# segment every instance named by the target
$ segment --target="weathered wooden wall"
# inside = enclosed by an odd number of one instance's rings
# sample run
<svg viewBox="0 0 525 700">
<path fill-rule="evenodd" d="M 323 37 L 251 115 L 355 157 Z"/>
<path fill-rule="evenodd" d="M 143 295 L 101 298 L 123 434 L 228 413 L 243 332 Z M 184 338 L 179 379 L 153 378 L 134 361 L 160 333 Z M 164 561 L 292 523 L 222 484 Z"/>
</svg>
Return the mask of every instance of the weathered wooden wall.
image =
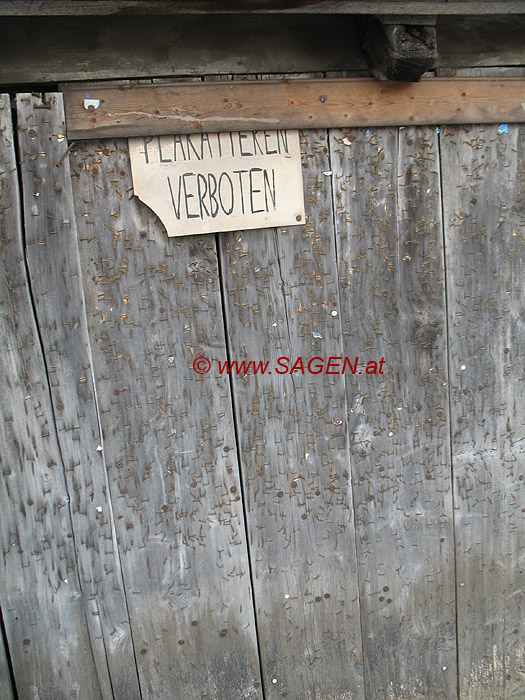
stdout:
<svg viewBox="0 0 525 700">
<path fill-rule="evenodd" d="M 46 363 L 32 300 L 21 221 L 21 207 L 14 140 L 10 122 L 10 101 L 8 96 L 2 96 L 2 186 L 0 192 L 2 199 L 2 268 L 1 304 L 2 314 L 1 393 L 3 401 L 1 510 L 2 514 L 2 608 L 19 697 L 101 697 L 87 612 L 88 602 L 79 579 L 78 561 L 71 511 L 72 502 L 66 486 L 66 466 L 60 447 L 50 389 L 53 380 Z M 35 162 L 48 144 L 36 142 L 36 148 L 26 153 L 26 159 Z M 30 204 L 28 214 L 37 217 L 46 203 L 35 198 Z M 97 548 L 105 543 L 97 539 Z"/>
<path fill-rule="evenodd" d="M 368 72 L 361 46 L 358 17 L 351 14 L 240 14 L 162 15 L 159 2 L 155 0 L 156 12 L 140 16 L 117 13 L 105 16 L 67 16 L 67 6 L 79 14 L 80 2 L 68 3 L 54 16 L 5 16 L 17 0 L 0 1 L 0 85 L 17 84 L 52 84 L 57 82 L 178 75 L 231 74 L 349 70 Z M 450 71 L 472 66 L 508 66 L 525 64 L 525 46 L 523 40 L 525 25 L 525 3 L 514 2 L 514 16 L 509 14 L 465 16 L 438 15 L 436 26 L 438 51 L 437 69 Z M 404 13 L 415 13 L 417 3 L 396 2 L 390 5 L 405 6 Z M 93 6 L 101 13 L 104 2 L 96 0 Z M 501 0 L 489 4 L 501 11 Z M 37 3 L 43 13 L 50 3 Z M 375 12 L 393 12 L 393 7 L 383 10 L 376 8 Z M 474 3 L 478 13 L 482 3 L 478 1 Z M 438 12 L 435 5 L 426 13 Z M 181 4 L 170 2 L 172 9 Z M 450 12 L 450 0 L 445 7 Z"/>
<path fill-rule="evenodd" d="M 267 698 L 316 696 L 320 691 L 328 698 L 364 698 L 364 689 L 352 495 L 344 379 L 340 376 L 327 377 L 320 383 L 311 375 L 299 373 L 234 378 L 232 381 L 252 555 L 254 586 L 262 664 Z M 337 275 L 333 265 L 335 253 L 331 191 L 323 172 L 331 169 L 327 131 L 303 132 L 302 139 L 307 225 L 286 230 L 263 230 L 255 238 L 247 232 L 222 235 L 220 246 L 230 355 L 234 357 L 260 357 L 275 367 L 279 357 L 288 357 L 343 356 Z"/>
<path fill-rule="evenodd" d="M 365 670 L 370 697 L 455 697 L 456 665 L 453 565 L 453 532 L 447 396 L 447 344 L 437 129 L 425 128 L 332 131 L 331 139 L 339 276 L 342 293 L 344 354 L 365 353 L 387 358 L 388 370 L 380 383 L 374 375 L 363 375 L 346 382 L 352 410 L 350 425 L 361 593 Z"/>
<path fill-rule="evenodd" d="M 523 346 L 525 193 L 525 129 L 511 125 L 503 135 L 497 125 L 477 128 L 444 128 L 442 134 L 445 239 L 448 252 L 447 260 L 451 442 L 455 489 L 457 618 L 461 698 L 497 697 L 506 698 L 523 697 L 524 646 L 523 642 L 525 541 L 523 530 L 525 507 L 523 492 L 524 466 L 523 419 L 524 400 Z"/>
<path fill-rule="evenodd" d="M 301 227 L 168 239 L 155 215 L 134 198 L 125 139 L 74 144 L 68 152 L 61 95 L 18 95 L 14 136 L 8 96 L 2 98 L 0 176 L 2 366 L 2 570 L 0 593 L 8 657 L 0 656 L 0 688 L 9 699 L 11 662 L 19 699 L 225 699 L 361 700 L 514 700 L 525 697 L 523 611 L 523 344 L 524 128 L 520 126 L 376 128 L 302 132 L 307 224 Z M 214 360 L 346 356 L 385 361 L 384 375 L 292 375 L 197 376 L 190 367 L 199 354 Z"/>
</svg>

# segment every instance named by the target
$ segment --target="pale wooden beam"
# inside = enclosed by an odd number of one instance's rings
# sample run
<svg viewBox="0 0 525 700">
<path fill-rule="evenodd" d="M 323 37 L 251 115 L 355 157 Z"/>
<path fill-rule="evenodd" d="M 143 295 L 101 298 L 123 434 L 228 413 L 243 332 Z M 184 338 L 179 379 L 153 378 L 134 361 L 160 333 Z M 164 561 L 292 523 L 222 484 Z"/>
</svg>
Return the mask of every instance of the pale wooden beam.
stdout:
<svg viewBox="0 0 525 700">
<path fill-rule="evenodd" d="M 359 79 L 336 79 L 220 82 L 138 85 L 99 85 L 88 88 L 80 85 L 63 85 L 68 137 L 72 139 L 165 134 L 305 128 L 328 128 L 350 126 L 370 126 L 518 122 L 525 121 L 525 80 L 521 78 L 427 78 L 418 83 L 387 82 Z M 87 93 L 99 103 L 85 103 Z"/>
</svg>

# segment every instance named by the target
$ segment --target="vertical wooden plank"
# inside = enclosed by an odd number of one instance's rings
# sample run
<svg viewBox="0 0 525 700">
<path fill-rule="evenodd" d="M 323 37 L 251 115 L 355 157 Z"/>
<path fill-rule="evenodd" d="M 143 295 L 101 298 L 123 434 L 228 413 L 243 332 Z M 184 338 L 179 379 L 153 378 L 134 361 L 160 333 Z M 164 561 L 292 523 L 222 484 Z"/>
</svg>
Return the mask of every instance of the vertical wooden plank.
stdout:
<svg viewBox="0 0 525 700">
<path fill-rule="evenodd" d="M 20 222 L 20 201 L 8 95 L 2 97 L 0 113 L 0 237 L 2 274 L 0 288 L 1 329 L 3 351 L 0 355 L 0 393 L 3 403 L 4 419 L 1 423 L 0 438 L 3 478 L 0 483 L 0 508 L 2 515 L 2 566 L 0 597 L 19 699 L 37 698 L 41 700 L 100 699 L 101 693 L 92 657 L 81 588 L 78 580 L 73 543 L 69 496 L 64 477 L 64 468 L 56 435 L 45 370 L 27 282 Z"/>
<path fill-rule="evenodd" d="M 452 501 L 449 450 L 445 308 L 442 233 L 437 134 L 434 128 L 353 129 L 330 132 L 336 219 L 336 229 L 345 355 L 360 358 L 356 374 L 346 373 L 350 417 L 349 424 L 356 517 L 358 564 L 367 698 L 449 700 L 456 697 L 456 657 Z"/>
<path fill-rule="evenodd" d="M 0 697 L 4 700 L 14 700 L 13 689 L 9 668 L 4 636 L 3 633 L 0 637 Z"/>
<path fill-rule="evenodd" d="M 61 454 L 65 464 L 68 492 L 72 495 L 70 506 L 79 576 L 86 608 L 92 649 L 104 699 L 137 700 L 140 696 L 127 609 L 117 548 L 104 454 L 92 377 L 91 357 L 85 312 L 70 172 L 61 94 L 40 95 L 18 95 L 18 123 L 25 220 L 25 238 L 30 281 L 47 368 Z"/>
<path fill-rule="evenodd" d="M 524 559 L 524 394 L 523 351 L 525 344 L 523 321 L 524 282 L 525 180 L 525 128 L 521 126 L 497 126 L 445 127 L 441 131 L 450 341 L 451 420 L 456 512 L 458 628 L 461 699 L 513 699 L 525 696 L 524 655 L 525 650 Z"/>
<path fill-rule="evenodd" d="M 170 240 L 155 215 L 133 196 L 126 140 L 76 146 L 72 153 L 74 191 L 87 315 L 104 439 L 104 448 L 140 681 L 143 697 L 153 700 L 213 698 L 219 700 L 261 698 L 246 540 L 229 387 L 225 380 L 212 380 L 193 371 L 192 364 L 196 357 L 224 351 L 225 344 L 214 236 Z"/>
<path fill-rule="evenodd" d="M 344 380 L 340 375 L 308 374 L 307 363 L 312 356 L 340 356 L 342 352 L 330 182 L 327 133 L 313 131 L 301 134 L 307 211 L 307 226 L 220 234 L 220 245 L 230 360 L 269 362 L 267 374 L 254 373 L 253 367 L 245 376 L 232 375 L 247 514 L 260 648 L 266 700 L 287 697 L 296 700 L 364 698 L 352 496 L 347 438 Z M 303 357 L 305 371 L 289 372 L 297 359 Z M 282 357 L 289 358 L 287 374 L 283 365 L 277 362 Z"/>
</svg>

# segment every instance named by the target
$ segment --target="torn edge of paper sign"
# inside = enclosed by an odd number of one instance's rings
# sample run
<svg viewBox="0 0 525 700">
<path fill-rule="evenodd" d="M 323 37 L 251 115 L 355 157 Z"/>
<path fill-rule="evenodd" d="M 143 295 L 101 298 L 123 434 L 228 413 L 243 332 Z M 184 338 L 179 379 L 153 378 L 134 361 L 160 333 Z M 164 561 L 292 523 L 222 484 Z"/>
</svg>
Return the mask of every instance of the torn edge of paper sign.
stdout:
<svg viewBox="0 0 525 700">
<path fill-rule="evenodd" d="M 305 210 L 299 136 L 298 130 L 261 130 L 244 132 L 227 132 L 164 136 L 135 137 L 128 140 L 135 195 L 156 213 L 164 225 L 169 237 L 262 228 L 305 224 Z"/>
</svg>

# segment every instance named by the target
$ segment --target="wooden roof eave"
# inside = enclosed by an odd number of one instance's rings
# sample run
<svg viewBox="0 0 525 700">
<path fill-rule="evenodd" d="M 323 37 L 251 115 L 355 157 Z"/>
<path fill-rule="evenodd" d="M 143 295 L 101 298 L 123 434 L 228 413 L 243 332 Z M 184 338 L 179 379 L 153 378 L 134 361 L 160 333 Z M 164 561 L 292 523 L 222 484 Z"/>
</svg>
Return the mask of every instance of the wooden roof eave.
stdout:
<svg viewBox="0 0 525 700">
<path fill-rule="evenodd" d="M 12 16 L 129 15 L 228 14 L 274 13 L 279 14 L 343 14 L 366 15 L 374 14 L 403 15 L 492 15 L 525 14 L 525 2 L 518 0 L 398 0 L 394 2 L 390 0 L 318 0 L 314 3 L 310 0 L 298 0 L 291 5 L 285 0 L 237 0 L 230 2 L 219 0 L 78 0 L 74 2 L 68 0 L 0 0 L 0 16 Z"/>
</svg>

